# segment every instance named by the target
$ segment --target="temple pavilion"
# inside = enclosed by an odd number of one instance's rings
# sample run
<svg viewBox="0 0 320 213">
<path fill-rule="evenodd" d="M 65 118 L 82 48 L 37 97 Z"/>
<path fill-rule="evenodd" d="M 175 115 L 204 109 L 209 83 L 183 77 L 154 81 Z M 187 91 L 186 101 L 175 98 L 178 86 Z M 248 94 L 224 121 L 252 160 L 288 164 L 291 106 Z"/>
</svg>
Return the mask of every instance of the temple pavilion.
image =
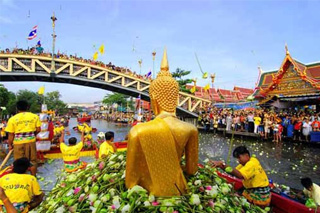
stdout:
<svg viewBox="0 0 320 213">
<path fill-rule="evenodd" d="M 259 67 L 259 76 L 253 96 L 259 101 L 259 105 L 264 106 L 273 106 L 279 108 L 292 108 L 297 106 L 314 105 L 319 104 L 320 92 L 320 62 L 305 64 L 295 59 L 293 59 L 289 52 L 286 46 L 286 55 L 279 69 L 263 73 Z"/>
</svg>

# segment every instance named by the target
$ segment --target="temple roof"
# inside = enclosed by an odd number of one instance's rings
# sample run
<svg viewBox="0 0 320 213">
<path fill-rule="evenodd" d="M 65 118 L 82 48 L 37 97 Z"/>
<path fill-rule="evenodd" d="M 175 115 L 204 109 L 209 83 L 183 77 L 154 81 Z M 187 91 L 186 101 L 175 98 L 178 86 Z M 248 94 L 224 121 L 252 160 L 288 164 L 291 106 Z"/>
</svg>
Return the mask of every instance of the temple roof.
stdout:
<svg viewBox="0 0 320 213">
<path fill-rule="evenodd" d="M 290 54 L 287 54 L 282 64 L 278 70 L 273 70 L 265 72 L 260 72 L 257 84 L 253 95 L 258 98 L 263 97 L 275 87 L 281 80 L 285 73 L 291 65 L 301 79 L 311 84 L 315 88 L 320 88 L 320 62 L 305 64 L 291 57 Z"/>
</svg>

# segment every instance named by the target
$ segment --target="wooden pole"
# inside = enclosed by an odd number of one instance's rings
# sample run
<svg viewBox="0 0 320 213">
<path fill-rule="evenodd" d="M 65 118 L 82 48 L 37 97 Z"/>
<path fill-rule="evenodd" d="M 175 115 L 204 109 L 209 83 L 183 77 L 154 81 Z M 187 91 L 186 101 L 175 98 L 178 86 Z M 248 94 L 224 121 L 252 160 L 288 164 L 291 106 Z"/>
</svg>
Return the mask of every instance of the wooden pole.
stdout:
<svg viewBox="0 0 320 213">
<path fill-rule="evenodd" d="M 9 152 L 3 161 L 0 166 L 0 171 L 1 171 L 3 166 L 6 164 L 10 157 L 13 151 L 13 149 L 9 151 Z"/>
</svg>

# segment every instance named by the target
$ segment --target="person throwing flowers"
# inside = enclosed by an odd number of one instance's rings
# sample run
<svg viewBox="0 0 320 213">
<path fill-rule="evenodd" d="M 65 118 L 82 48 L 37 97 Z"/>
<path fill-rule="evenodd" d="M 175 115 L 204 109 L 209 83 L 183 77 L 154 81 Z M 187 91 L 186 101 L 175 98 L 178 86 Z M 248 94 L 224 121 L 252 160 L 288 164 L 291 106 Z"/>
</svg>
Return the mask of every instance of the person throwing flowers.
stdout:
<svg viewBox="0 0 320 213">
<path fill-rule="evenodd" d="M 220 168 L 224 170 L 228 167 L 227 171 L 238 178 L 242 180 L 244 188 L 245 188 L 242 194 L 248 201 L 258 206 L 263 207 L 269 206 L 271 200 L 271 196 L 268 178 L 259 161 L 257 158 L 250 156 L 250 152 L 248 150 L 245 146 L 237 146 L 233 152 L 233 157 L 237 158 L 239 165 L 233 169 L 225 164 L 223 161 L 211 161 L 212 166 Z"/>
</svg>

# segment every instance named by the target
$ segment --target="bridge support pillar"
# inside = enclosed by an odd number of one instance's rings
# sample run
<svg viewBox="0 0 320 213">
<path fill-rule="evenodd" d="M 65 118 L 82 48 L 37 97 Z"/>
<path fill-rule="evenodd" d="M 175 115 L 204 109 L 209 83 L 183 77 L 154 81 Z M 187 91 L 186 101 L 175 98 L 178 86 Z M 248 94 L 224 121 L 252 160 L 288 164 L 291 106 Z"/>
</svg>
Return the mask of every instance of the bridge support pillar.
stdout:
<svg viewBox="0 0 320 213">
<path fill-rule="evenodd" d="M 193 125 L 197 126 L 197 118 L 183 118 L 183 119 L 185 122 L 193 124 Z"/>
</svg>

